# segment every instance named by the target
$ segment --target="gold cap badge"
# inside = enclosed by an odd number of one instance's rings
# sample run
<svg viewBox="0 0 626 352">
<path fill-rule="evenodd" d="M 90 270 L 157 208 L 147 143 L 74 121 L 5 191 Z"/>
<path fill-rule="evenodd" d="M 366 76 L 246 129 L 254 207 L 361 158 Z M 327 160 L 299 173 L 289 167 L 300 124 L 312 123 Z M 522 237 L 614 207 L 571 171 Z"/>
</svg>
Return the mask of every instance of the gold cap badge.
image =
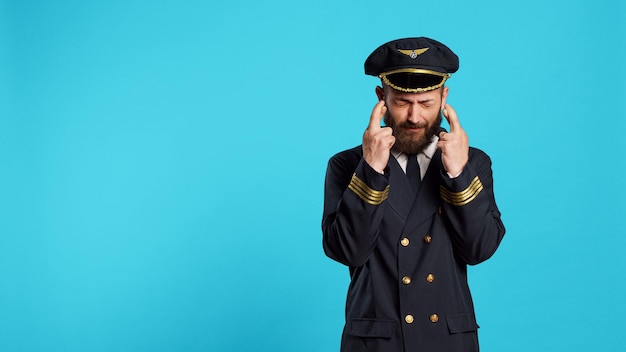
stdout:
<svg viewBox="0 0 626 352">
<path fill-rule="evenodd" d="M 403 49 L 398 49 L 398 53 L 399 52 L 410 57 L 411 59 L 415 59 L 416 58 L 420 55 L 427 51 L 430 48 L 426 47 L 428 48 L 416 49 L 411 50 Z"/>
</svg>

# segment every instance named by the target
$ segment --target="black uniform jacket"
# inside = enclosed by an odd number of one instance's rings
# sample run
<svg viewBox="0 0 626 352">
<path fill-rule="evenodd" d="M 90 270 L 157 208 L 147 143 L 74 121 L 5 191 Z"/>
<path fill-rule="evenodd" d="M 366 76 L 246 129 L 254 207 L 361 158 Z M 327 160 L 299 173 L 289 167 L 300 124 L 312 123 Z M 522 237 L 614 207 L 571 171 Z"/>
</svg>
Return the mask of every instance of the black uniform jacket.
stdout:
<svg viewBox="0 0 626 352">
<path fill-rule="evenodd" d="M 361 146 L 336 154 L 330 159 L 325 180 L 324 209 L 322 225 L 324 250 L 327 256 L 348 266 L 351 278 L 346 305 L 346 321 L 342 338 L 341 351 L 447 351 L 478 351 L 477 326 L 472 300 L 467 282 L 467 265 L 473 265 L 490 258 L 497 248 L 505 232 L 494 197 L 491 162 L 486 153 L 470 147 L 468 164 L 460 175 L 453 179 L 449 178 L 442 167 L 440 150 L 434 154 L 418 192 L 415 196 L 403 171 L 392 155 L 384 175 L 377 173 L 362 158 Z"/>
</svg>

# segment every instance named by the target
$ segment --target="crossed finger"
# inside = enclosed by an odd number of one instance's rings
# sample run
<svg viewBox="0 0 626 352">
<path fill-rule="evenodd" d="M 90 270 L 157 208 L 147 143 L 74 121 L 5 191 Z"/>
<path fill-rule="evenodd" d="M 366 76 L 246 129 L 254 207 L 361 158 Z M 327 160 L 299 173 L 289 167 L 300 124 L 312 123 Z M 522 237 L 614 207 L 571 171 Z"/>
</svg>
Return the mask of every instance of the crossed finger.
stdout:
<svg viewBox="0 0 626 352">
<path fill-rule="evenodd" d="M 445 104 L 443 112 L 443 114 L 450 126 L 450 133 L 453 133 L 458 131 L 462 131 L 462 126 L 461 128 L 460 122 L 457 115 L 455 111 L 449 104 Z"/>
<path fill-rule="evenodd" d="M 370 121 L 368 127 L 368 129 L 380 129 L 381 127 L 380 125 L 385 113 L 386 113 L 387 109 L 384 100 L 380 100 L 375 106 L 370 117 Z"/>
</svg>

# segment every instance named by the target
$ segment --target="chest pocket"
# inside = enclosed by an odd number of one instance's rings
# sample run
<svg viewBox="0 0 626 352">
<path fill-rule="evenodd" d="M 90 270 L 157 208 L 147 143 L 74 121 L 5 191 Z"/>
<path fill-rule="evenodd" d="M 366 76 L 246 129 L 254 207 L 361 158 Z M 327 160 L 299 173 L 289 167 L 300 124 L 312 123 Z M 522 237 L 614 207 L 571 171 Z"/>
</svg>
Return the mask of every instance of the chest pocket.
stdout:
<svg viewBox="0 0 626 352">
<path fill-rule="evenodd" d="M 451 315 L 447 316 L 447 323 L 449 331 L 453 334 L 458 333 L 463 333 L 467 332 L 476 331 L 479 327 L 476 322 L 474 317 L 468 314 L 460 314 L 456 315 Z"/>
</svg>

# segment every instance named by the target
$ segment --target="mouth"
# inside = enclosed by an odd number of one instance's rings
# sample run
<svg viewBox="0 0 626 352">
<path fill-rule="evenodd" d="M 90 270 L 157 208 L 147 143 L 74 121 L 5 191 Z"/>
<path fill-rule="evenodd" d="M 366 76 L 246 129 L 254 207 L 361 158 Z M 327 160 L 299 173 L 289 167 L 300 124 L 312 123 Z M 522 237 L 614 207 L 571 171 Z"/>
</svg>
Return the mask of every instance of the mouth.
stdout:
<svg viewBox="0 0 626 352">
<path fill-rule="evenodd" d="M 423 131 L 426 128 L 419 126 L 403 126 L 403 129 L 408 132 L 412 132 L 415 133 Z"/>
</svg>

